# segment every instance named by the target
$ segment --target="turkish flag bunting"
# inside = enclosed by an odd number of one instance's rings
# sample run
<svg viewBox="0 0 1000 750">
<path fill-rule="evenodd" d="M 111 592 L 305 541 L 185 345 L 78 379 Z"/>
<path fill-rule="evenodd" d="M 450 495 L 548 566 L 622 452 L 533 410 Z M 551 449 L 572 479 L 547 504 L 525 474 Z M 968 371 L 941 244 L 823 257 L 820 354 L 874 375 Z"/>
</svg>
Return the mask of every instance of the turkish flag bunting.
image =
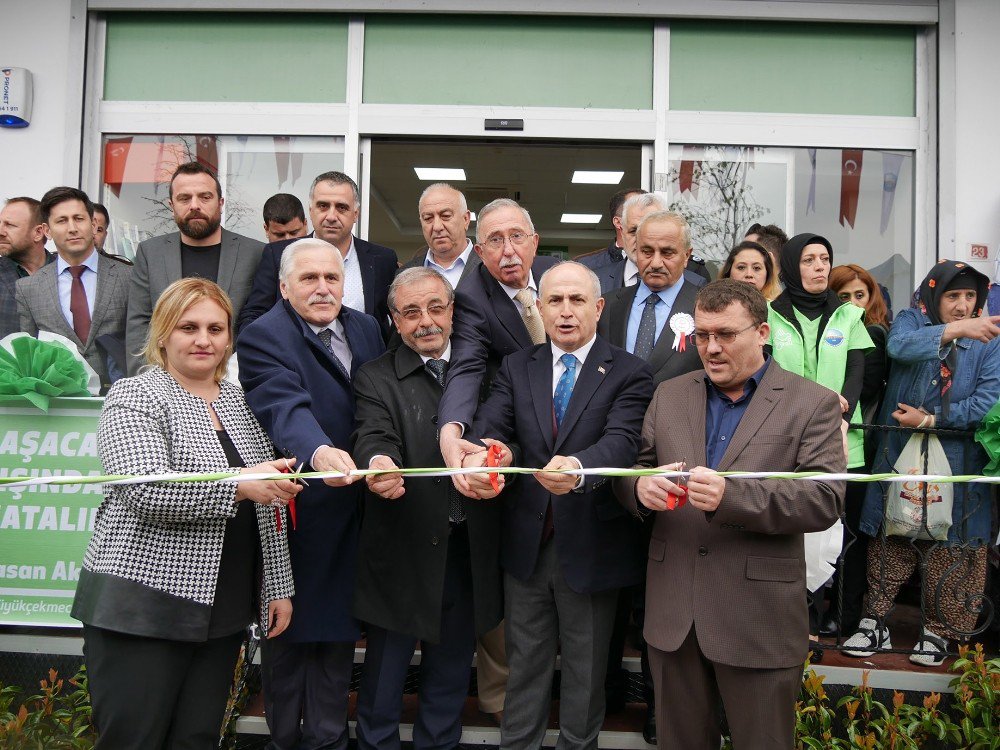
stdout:
<svg viewBox="0 0 1000 750">
<path fill-rule="evenodd" d="M 846 224 L 854 228 L 857 211 L 862 167 L 863 151 L 859 149 L 843 149 L 842 154 L 842 171 L 840 213 L 839 220 L 842 226 Z"/>
</svg>

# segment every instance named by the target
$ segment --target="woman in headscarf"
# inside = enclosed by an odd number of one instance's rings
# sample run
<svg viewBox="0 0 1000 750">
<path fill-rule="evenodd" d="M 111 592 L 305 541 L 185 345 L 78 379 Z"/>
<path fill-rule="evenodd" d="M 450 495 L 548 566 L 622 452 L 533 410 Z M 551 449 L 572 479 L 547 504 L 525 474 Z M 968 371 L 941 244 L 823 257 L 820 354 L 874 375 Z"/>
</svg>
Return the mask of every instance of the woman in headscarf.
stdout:
<svg viewBox="0 0 1000 750">
<path fill-rule="evenodd" d="M 793 237 L 783 246 L 779 260 L 780 277 L 786 289 L 770 304 L 768 322 L 771 329 L 770 343 L 774 359 L 782 367 L 839 393 L 845 424 L 861 422 L 859 403 L 865 370 L 865 352 L 874 346 L 864 324 L 864 309 L 840 300 L 829 284 L 833 255 L 832 244 L 822 236 L 805 233 Z M 815 592 L 810 613 L 810 633 L 818 635 L 823 598 L 820 588 L 833 572 L 830 556 L 834 548 L 839 554 L 843 528 L 838 524 L 826 534 L 806 535 L 807 560 L 817 560 L 806 568 L 810 591 Z M 847 468 L 858 468 L 864 465 L 863 434 L 861 430 L 848 430 L 846 434 L 848 452 Z M 809 555 L 812 549 L 824 550 L 823 554 Z"/>
<path fill-rule="evenodd" d="M 893 362 L 879 423 L 907 427 L 934 427 L 973 431 L 1000 397 L 1000 317 L 982 316 L 988 289 L 988 278 L 965 263 L 942 259 L 921 283 L 919 308 L 903 310 L 892 324 L 887 349 Z M 952 522 L 946 539 L 929 541 L 890 536 L 869 544 L 866 614 L 857 631 L 845 644 L 848 655 L 869 657 L 876 648 L 891 648 L 890 635 L 884 621 L 902 584 L 909 578 L 920 560 L 924 560 L 924 630 L 910 661 L 927 666 L 939 666 L 944 660 L 949 638 L 964 640 L 974 631 L 985 586 L 987 551 L 991 535 L 990 489 L 987 485 L 958 483 L 954 487 Z M 978 474 L 989 460 L 981 447 L 971 439 L 940 437 L 952 474 Z M 861 530 L 874 538 L 883 523 L 884 503 L 882 487 L 872 483 L 868 488 L 862 512 Z M 891 471 L 910 436 L 904 432 L 889 432 L 882 438 L 873 468 L 875 472 Z"/>
</svg>

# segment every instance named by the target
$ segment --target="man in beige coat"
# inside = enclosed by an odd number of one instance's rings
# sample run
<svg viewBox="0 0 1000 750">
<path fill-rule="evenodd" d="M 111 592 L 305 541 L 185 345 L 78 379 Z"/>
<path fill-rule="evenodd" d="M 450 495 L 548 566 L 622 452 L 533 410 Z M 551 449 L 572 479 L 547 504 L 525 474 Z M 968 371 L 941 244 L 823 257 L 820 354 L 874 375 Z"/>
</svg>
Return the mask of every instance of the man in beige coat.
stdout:
<svg viewBox="0 0 1000 750">
<path fill-rule="evenodd" d="M 718 749 L 721 735 L 716 707 L 721 696 L 736 750 L 792 748 L 794 711 L 808 640 L 803 533 L 827 529 L 842 513 L 844 482 L 722 478 L 715 471 L 846 471 L 840 430 L 841 412 L 837 393 L 784 370 L 763 351 L 769 336 L 766 301 L 750 284 L 725 279 L 705 286 L 697 297 L 692 338 L 705 369 L 669 380 L 659 385 L 644 420 L 639 465 L 674 470 L 685 462 L 693 467 L 686 484 L 661 477 L 627 478 L 616 481 L 616 493 L 625 507 L 640 516 L 656 514 L 648 556 L 645 628 L 655 686 L 658 748 L 673 750 Z"/>
</svg>

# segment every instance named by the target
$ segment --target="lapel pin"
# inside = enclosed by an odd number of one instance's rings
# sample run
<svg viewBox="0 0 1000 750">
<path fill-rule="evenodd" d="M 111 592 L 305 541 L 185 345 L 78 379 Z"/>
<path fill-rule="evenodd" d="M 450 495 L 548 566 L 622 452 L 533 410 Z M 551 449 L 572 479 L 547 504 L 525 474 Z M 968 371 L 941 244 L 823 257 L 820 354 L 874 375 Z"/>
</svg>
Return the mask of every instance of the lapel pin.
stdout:
<svg viewBox="0 0 1000 750">
<path fill-rule="evenodd" d="M 598 366 L 598 372 L 602 374 L 606 374 L 606 370 L 605 370 L 604 366 Z"/>
</svg>

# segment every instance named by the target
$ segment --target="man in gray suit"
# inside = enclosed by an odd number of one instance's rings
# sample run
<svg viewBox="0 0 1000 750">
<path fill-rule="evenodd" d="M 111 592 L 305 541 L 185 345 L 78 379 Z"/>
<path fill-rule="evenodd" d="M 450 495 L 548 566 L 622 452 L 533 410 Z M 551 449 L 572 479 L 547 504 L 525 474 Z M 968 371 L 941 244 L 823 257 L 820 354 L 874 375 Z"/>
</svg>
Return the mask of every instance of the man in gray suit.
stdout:
<svg viewBox="0 0 1000 750">
<path fill-rule="evenodd" d="M 179 232 L 152 238 L 141 243 L 137 249 L 128 300 L 128 321 L 125 344 L 129 359 L 129 375 L 135 375 L 142 363 L 136 355 L 144 347 L 150 318 L 156 302 L 167 286 L 180 278 L 198 276 L 214 281 L 229 295 L 235 311 L 239 311 L 247 298 L 261 254 L 263 243 L 221 228 L 221 211 L 224 203 L 218 178 L 211 169 L 195 161 L 178 166 L 170 182 L 170 203 Z"/>
<path fill-rule="evenodd" d="M 40 201 L 29 197 L 16 197 L 8 200 L 0 212 L 0 338 L 21 331 L 15 297 L 15 283 L 21 278 L 28 277 L 55 259 L 55 254 L 48 253 L 45 248 L 46 238 L 44 225 L 41 218 Z"/>
<path fill-rule="evenodd" d="M 74 342 L 83 356 L 100 377 L 102 391 L 111 383 L 106 357 L 96 340 L 103 335 L 121 335 L 125 322 L 130 267 L 126 264 L 98 253 L 95 246 L 91 203 L 86 193 L 71 187 L 57 187 L 48 191 L 41 200 L 41 213 L 48 237 L 56 244 L 58 259 L 16 283 L 16 298 L 21 330 L 35 336 L 42 330 L 62 335 Z"/>
<path fill-rule="evenodd" d="M 432 268 L 444 276 L 455 289 L 468 270 L 474 268 L 481 262 L 478 255 L 473 252 L 473 243 L 466 237 L 471 217 L 464 194 L 446 183 L 435 183 L 424 189 L 418 203 L 418 211 L 421 227 L 427 248 L 418 252 L 400 270 L 422 266 Z"/>
<path fill-rule="evenodd" d="M 679 376 L 658 386 L 644 419 L 638 465 L 676 471 L 686 459 L 693 467 L 685 487 L 662 476 L 615 480 L 615 492 L 624 507 L 640 517 L 654 515 L 647 565 L 645 634 L 655 685 L 658 747 L 715 750 L 721 745 L 717 706 L 721 696 L 735 748 L 792 748 L 794 713 L 808 641 L 803 533 L 828 529 L 843 511 L 844 482 L 767 479 L 725 479 L 716 471 L 746 471 L 842 473 L 845 469 L 838 394 L 784 370 L 763 351 L 769 336 L 766 301 L 752 285 L 726 278 L 706 285 L 697 296 L 693 339 L 705 369 Z"/>
</svg>

